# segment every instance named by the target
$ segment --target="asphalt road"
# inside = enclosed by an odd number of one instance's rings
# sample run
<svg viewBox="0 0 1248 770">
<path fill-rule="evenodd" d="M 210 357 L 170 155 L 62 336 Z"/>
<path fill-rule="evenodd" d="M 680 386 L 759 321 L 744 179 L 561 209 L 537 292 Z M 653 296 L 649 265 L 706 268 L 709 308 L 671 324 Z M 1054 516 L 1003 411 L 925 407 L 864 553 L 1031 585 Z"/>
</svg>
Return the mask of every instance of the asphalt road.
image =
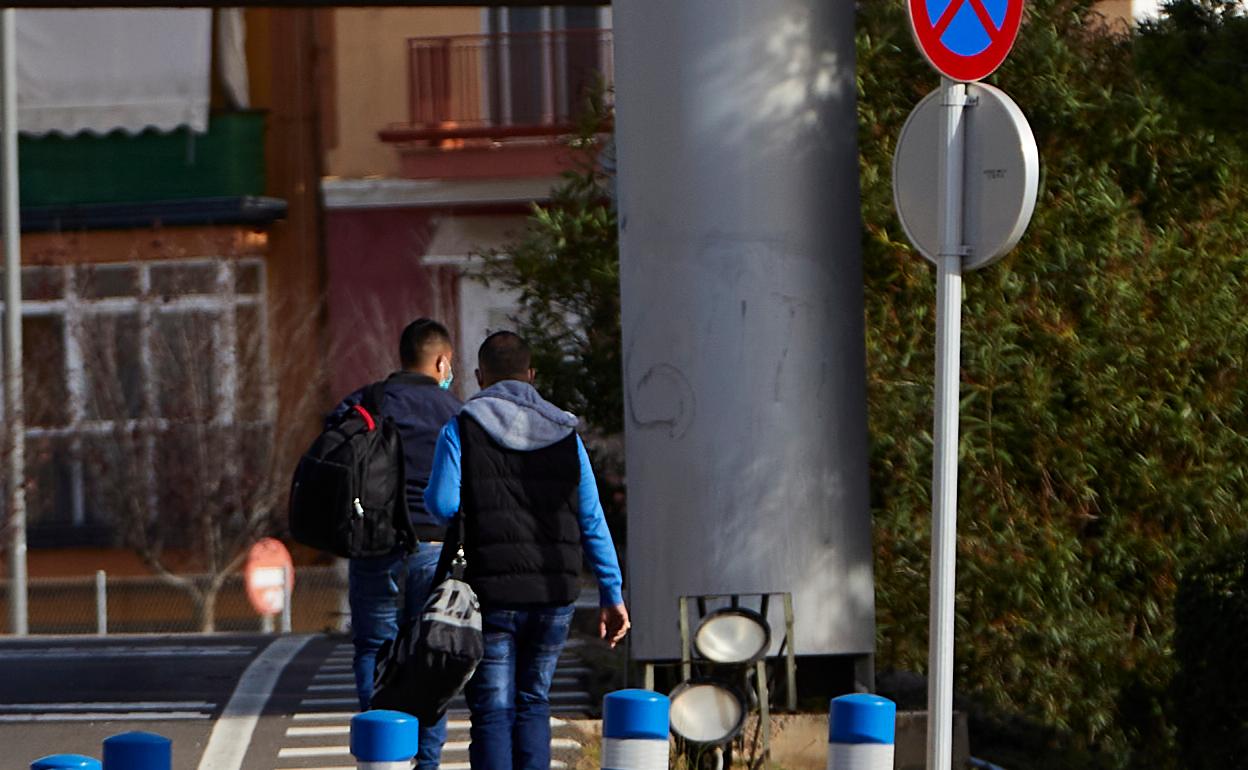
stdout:
<svg viewBox="0 0 1248 770">
<path fill-rule="evenodd" d="M 175 636 L 42 637 L 0 639 L 0 769 L 25 770 L 35 759 L 51 754 L 72 753 L 101 758 L 104 738 L 139 729 L 171 738 L 173 745 L 173 770 L 356 770 L 348 749 L 349 722 L 356 710 L 349 640 L 321 635 L 179 635 Z M 572 641 L 562 657 L 552 690 L 554 768 L 566 768 L 580 749 L 580 737 L 569 722 L 591 707 L 582 679 L 588 674 Z M 450 729 L 442 760 L 442 770 L 467 770 L 467 711 L 461 698 L 452 704 Z"/>
<path fill-rule="evenodd" d="M 34 759 L 50 754 L 77 753 L 100 758 L 103 739 L 132 729 L 152 732 L 173 739 L 173 770 L 199 770 L 214 730 L 224 723 L 236 728 L 239 718 L 221 719 L 231 701 L 234 714 L 256 713 L 243 768 L 272 770 L 285 722 L 327 655 L 342 641 L 320 636 L 287 638 L 279 642 L 293 655 L 286 661 L 272 659 L 276 637 L 256 635 L 173 636 L 45 637 L 0 640 L 0 766 L 26 769 Z M 256 687 L 256 673 L 247 678 L 255 692 L 240 692 L 240 679 L 267 649 L 267 657 L 259 662 L 259 674 L 277 675 L 269 694 Z"/>
</svg>

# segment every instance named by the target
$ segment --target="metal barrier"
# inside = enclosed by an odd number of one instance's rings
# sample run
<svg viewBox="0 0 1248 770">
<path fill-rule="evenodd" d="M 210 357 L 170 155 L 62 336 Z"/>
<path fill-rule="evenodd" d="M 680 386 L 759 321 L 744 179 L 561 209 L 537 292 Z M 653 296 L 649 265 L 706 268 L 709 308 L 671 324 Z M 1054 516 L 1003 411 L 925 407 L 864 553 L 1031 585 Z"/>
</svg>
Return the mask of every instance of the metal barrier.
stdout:
<svg viewBox="0 0 1248 770">
<path fill-rule="evenodd" d="M 894 764 L 896 707 L 894 701 L 872 694 L 851 694 L 832 699 L 830 704 L 828 770 L 892 770 Z"/>
<path fill-rule="evenodd" d="M 606 694 L 603 703 L 603 735 L 601 751 L 601 766 L 603 770 L 666 770 L 669 764 L 669 722 L 670 702 L 667 696 L 649 690 L 627 689 Z"/>
<path fill-rule="evenodd" d="M 87 756 L 72 754 L 61 754 L 44 757 L 37 760 L 30 766 L 30 770 L 102 770 L 100 761 Z"/>
<path fill-rule="evenodd" d="M 29 633 L 38 634 L 194 633 L 202 629 L 191 594 L 153 576 L 116 576 L 99 571 L 94 575 L 64 578 L 33 578 L 28 581 Z M 289 629 L 296 632 L 343 631 L 347 626 L 347 580 L 345 566 L 302 567 L 295 569 L 295 588 L 287 605 L 290 614 L 277 622 L 257 615 L 248 602 L 242 575 L 230 575 L 216 596 L 213 627 L 217 631 L 269 631 Z M 9 583 L 0 579 L 0 635 L 10 632 L 5 622 Z M 206 576 L 190 576 L 192 580 L 207 582 Z"/>
<path fill-rule="evenodd" d="M 372 710 L 352 717 L 350 728 L 350 752 L 357 761 L 358 770 L 409 770 L 419 747 L 419 723 L 416 718 L 405 713 L 388 710 Z"/>
<path fill-rule="evenodd" d="M 103 741 L 103 763 L 91 757 L 74 754 L 57 754 L 37 759 L 30 766 L 30 770 L 172 770 L 172 741 L 166 737 L 146 732 L 136 731 L 115 735 Z"/>
<path fill-rule="evenodd" d="M 103 770 L 171 770 L 172 760 L 172 743 L 170 739 L 151 733 L 136 731 L 113 736 L 103 741 Z"/>
<path fill-rule="evenodd" d="M 573 132 L 584 106 L 582 101 L 600 79 L 608 85 L 613 80 L 611 29 L 566 29 L 545 31 L 413 38 L 408 40 L 408 123 L 393 125 L 380 133 L 384 142 L 443 139 L 529 137 Z"/>
</svg>

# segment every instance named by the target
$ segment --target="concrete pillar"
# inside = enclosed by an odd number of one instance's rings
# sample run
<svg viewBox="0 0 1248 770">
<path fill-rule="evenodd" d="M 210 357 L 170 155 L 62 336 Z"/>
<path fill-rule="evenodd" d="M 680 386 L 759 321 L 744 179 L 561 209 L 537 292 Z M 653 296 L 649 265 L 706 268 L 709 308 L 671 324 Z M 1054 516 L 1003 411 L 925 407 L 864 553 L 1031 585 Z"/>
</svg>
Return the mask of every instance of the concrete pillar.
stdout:
<svg viewBox="0 0 1248 770">
<path fill-rule="evenodd" d="M 629 526 L 629 576 L 634 623 L 633 656 L 642 660 L 678 657 L 677 595 L 792 591 L 795 599 L 796 651 L 803 655 L 872 652 L 874 632 L 872 557 L 868 508 L 865 366 L 855 101 L 854 13 L 852 0 L 615 0 L 614 13 Z M 773 640 L 783 635 L 783 616 L 772 602 Z"/>
</svg>

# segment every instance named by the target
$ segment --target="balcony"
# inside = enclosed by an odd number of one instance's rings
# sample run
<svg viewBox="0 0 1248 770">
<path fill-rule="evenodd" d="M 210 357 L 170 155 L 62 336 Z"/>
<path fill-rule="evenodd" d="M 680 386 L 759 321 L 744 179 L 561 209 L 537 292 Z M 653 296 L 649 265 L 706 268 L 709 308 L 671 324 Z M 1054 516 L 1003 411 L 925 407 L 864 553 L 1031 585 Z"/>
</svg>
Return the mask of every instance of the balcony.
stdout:
<svg viewBox="0 0 1248 770">
<path fill-rule="evenodd" d="M 555 174 L 566 166 L 556 137 L 575 132 L 586 94 L 601 82 L 610 87 L 613 75 L 611 30 L 601 29 L 576 29 L 518 33 L 416 38 L 408 39 L 408 122 L 387 127 L 379 133 L 380 140 L 397 144 L 403 159 L 403 172 L 408 178 L 529 176 Z M 500 154 L 506 155 L 506 164 L 498 164 Z"/>
</svg>

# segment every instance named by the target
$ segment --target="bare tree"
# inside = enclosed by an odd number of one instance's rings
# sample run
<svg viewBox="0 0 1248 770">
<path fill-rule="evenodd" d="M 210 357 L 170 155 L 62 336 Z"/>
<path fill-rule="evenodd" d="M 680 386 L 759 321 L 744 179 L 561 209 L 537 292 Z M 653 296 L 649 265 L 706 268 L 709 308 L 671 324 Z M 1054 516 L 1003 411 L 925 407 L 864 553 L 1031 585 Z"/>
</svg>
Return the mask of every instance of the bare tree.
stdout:
<svg viewBox="0 0 1248 770">
<path fill-rule="evenodd" d="M 281 344 L 268 346 L 270 320 L 262 304 L 242 305 L 229 300 L 205 304 L 178 294 L 176 284 L 168 298 L 134 315 L 83 315 L 76 331 L 89 381 L 87 428 L 98 428 L 83 444 L 88 493 L 117 528 L 118 535 L 162 581 L 187 593 L 193 603 L 198 630 L 214 630 L 217 598 L 227 579 L 239 568 L 256 539 L 284 531 L 284 504 L 295 459 L 309 438 L 308 422 L 277 420 L 275 397 L 278 381 L 302 363 L 294 359 L 317 332 L 314 314 L 285 314 L 273 309 Z M 296 414 L 313 412 L 321 393 L 317 387 L 303 387 L 294 396 L 302 403 L 285 406 Z M 225 285 L 232 266 L 224 265 Z"/>
</svg>

